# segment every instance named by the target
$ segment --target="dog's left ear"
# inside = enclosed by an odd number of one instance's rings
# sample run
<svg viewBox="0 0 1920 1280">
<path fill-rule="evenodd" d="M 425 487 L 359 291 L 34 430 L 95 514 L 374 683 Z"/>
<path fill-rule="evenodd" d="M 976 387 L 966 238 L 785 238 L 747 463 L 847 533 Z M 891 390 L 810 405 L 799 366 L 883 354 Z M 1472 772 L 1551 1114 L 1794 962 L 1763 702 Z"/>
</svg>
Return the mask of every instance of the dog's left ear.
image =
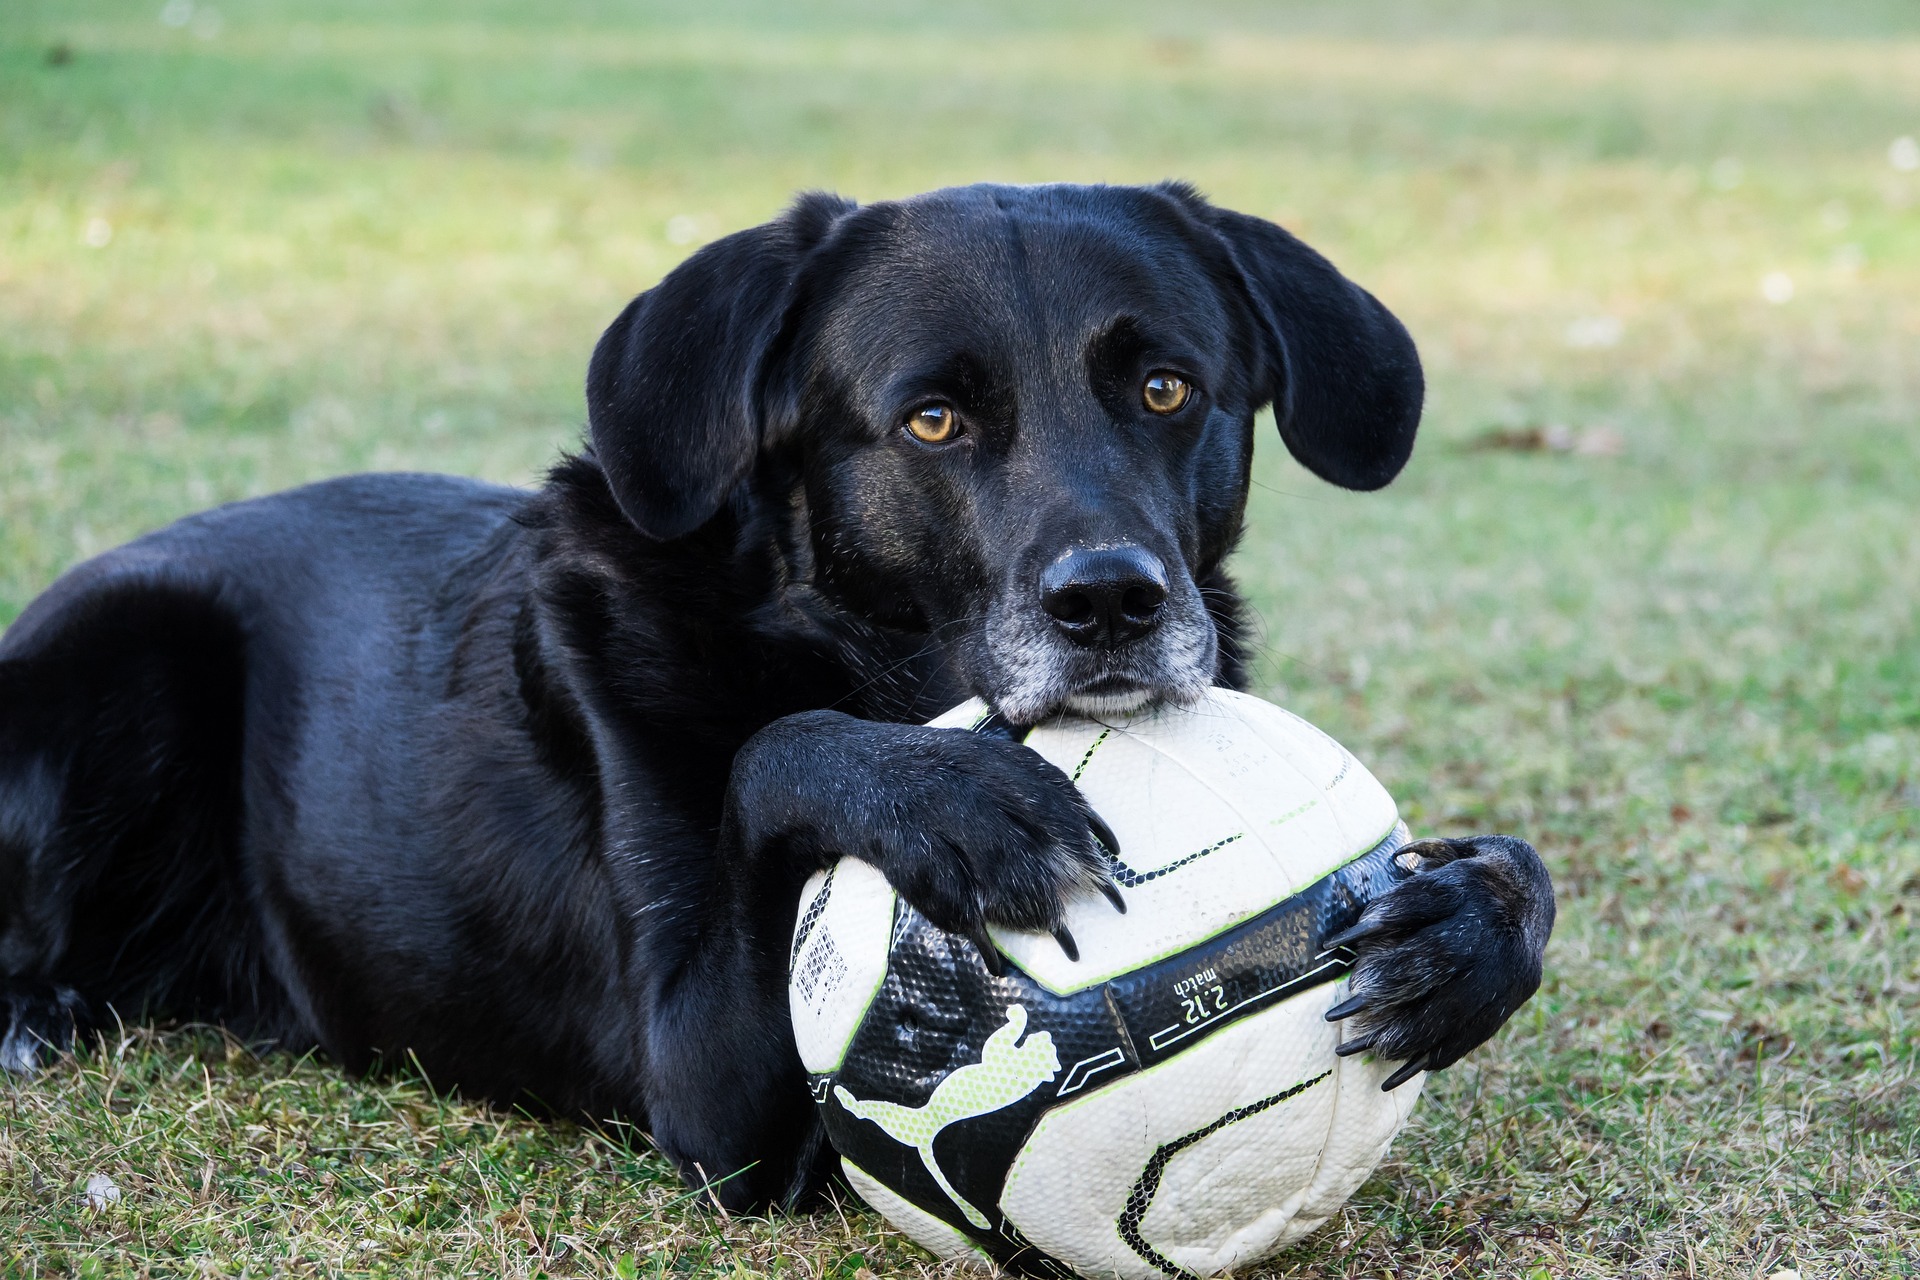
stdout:
<svg viewBox="0 0 1920 1280">
<path fill-rule="evenodd" d="M 855 206 L 825 192 L 802 195 L 779 219 L 709 243 L 628 306 L 603 334 L 589 363 L 586 395 L 593 452 L 622 511 L 641 532 L 662 540 L 684 536 L 714 516 L 753 466 L 762 433 L 759 387 L 765 359 L 785 315 L 792 283 L 801 263 L 838 217 Z"/>
<path fill-rule="evenodd" d="M 1286 446 L 1298 461 L 1326 481 L 1354 490 L 1374 490 L 1389 484 L 1410 457 L 1422 409 L 1424 382 L 1417 350 L 1405 327 L 1371 295 L 1344 277 L 1330 262 L 1280 227 L 1265 220 L 1210 206 L 1187 188 L 1170 189 L 1227 243 L 1262 329 L 1260 377 Z"/>
</svg>

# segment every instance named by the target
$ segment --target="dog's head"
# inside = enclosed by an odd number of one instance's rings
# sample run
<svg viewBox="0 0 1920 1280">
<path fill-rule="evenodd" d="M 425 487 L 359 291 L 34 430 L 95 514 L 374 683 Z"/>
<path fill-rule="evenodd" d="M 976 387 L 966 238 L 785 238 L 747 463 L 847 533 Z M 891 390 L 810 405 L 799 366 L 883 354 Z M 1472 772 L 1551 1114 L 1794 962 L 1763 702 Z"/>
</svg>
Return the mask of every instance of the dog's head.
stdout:
<svg viewBox="0 0 1920 1280">
<path fill-rule="evenodd" d="M 792 539 L 793 578 L 876 624 L 930 632 L 976 691 L 1019 722 L 1062 707 L 1094 714 L 1198 695 L 1215 677 L 1219 639 L 1200 590 L 1237 538 L 1246 496 L 1255 410 L 1271 402 L 1286 446 L 1315 474 L 1348 489 L 1387 484 L 1409 458 L 1422 404 L 1421 366 L 1408 333 L 1379 303 L 1277 225 L 1213 207 L 1182 185 L 1151 188 L 974 186 L 861 207 L 824 195 L 803 196 L 777 221 L 711 243 L 628 307 L 598 343 L 587 384 L 593 450 L 624 513 L 648 536 L 675 540 L 746 504 L 792 512 L 804 536 Z"/>
</svg>

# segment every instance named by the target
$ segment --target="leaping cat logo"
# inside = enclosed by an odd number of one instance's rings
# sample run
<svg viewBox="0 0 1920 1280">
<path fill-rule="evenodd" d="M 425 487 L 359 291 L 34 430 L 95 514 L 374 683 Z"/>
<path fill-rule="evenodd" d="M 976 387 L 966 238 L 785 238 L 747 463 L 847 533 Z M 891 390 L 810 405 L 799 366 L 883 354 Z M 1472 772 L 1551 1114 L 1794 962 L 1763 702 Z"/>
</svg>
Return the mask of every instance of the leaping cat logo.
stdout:
<svg viewBox="0 0 1920 1280">
<path fill-rule="evenodd" d="M 1029 1017 L 1021 1004 L 1006 1007 L 1007 1022 L 984 1042 L 980 1062 L 959 1067 L 940 1082 L 925 1105 L 915 1108 L 889 1102 L 856 1100 L 843 1086 L 835 1085 L 835 1095 L 842 1107 L 857 1117 L 871 1121 L 897 1141 L 916 1149 L 930 1175 L 972 1224 L 984 1230 L 991 1226 L 987 1218 L 956 1191 L 939 1167 L 933 1151 L 934 1138 L 950 1124 L 1011 1106 L 1057 1075 L 1060 1064 L 1049 1032 L 1040 1031 L 1020 1042 Z"/>
</svg>

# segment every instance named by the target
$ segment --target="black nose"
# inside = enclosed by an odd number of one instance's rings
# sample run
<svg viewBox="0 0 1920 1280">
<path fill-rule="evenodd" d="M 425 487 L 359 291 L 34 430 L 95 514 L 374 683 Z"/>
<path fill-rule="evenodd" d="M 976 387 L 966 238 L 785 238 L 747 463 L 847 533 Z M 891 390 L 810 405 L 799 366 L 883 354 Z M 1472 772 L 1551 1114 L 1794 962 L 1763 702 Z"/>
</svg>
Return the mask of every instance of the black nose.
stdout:
<svg viewBox="0 0 1920 1280">
<path fill-rule="evenodd" d="M 1167 574 L 1161 560 L 1143 547 L 1132 543 L 1067 551 L 1044 570 L 1040 585 L 1042 606 L 1066 636 L 1084 646 L 1106 648 L 1117 647 L 1153 629 L 1167 594 Z"/>
</svg>

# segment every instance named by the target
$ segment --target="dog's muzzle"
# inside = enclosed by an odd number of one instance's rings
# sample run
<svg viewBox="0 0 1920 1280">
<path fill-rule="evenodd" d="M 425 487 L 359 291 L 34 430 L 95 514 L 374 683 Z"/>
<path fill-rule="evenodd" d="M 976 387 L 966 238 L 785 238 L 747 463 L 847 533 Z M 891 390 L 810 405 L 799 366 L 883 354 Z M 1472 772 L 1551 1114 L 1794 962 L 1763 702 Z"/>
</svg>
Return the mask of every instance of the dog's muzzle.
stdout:
<svg viewBox="0 0 1920 1280">
<path fill-rule="evenodd" d="M 1196 586 L 1184 571 L 1171 571 L 1161 558 L 1139 543 L 1121 542 L 1069 548 L 1046 565 L 1035 582 L 1011 589 L 990 616 L 984 638 L 992 673 L 983 691 L 1010 720 L 1029 724 L 1061 710 L 1094 716 L 1124 713 L 1158 700 L 1185 702 L 1198 698 L 1212 682 L 1217 661 L 1217 635 Z"/>
</svg>

